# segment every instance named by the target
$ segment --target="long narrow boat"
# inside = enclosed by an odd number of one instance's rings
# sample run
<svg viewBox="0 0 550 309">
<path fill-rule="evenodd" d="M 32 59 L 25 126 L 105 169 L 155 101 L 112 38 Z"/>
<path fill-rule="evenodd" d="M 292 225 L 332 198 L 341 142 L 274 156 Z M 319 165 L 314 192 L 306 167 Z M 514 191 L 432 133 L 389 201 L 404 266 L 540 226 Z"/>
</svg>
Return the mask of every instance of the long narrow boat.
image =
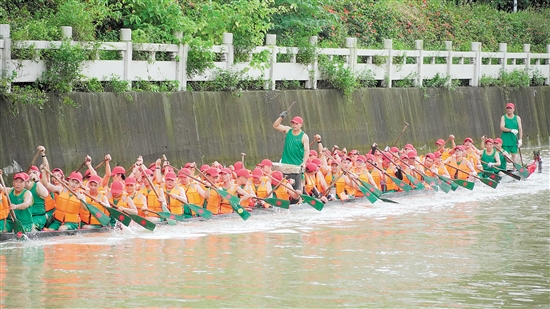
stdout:
<svg viewBox="0 0 550 309">
<path fill-rule="evenodd" d="M 89 229 L 68 230 L 62 231 L 36 231 L 24 234 L 20 233 L 19 234 L 13 233 L 0 233 L 0 242 L 12 241 L 17 240 L 23 240 L 32 239 L 30 240 L 62 236 L 68 236 L 80 234 L 103 233 L 108 232 L 114 229 L 111 227 L 101 227 L 103 228 Z"/>
</svg>

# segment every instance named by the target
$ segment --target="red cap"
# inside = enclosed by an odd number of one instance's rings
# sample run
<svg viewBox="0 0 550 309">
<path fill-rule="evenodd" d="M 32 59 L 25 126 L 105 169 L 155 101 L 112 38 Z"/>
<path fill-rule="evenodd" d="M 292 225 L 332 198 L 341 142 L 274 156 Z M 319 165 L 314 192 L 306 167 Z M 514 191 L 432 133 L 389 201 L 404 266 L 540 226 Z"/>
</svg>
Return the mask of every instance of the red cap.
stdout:
<svg viewBox="0 0 550 309">
<path fill-rule="evenodd" d="M 136 183 L 136 179 L 133 177 L 129 177 L 125 179 L 125 185 L 135 185 Z"/>
<path fill-rule="evenodd" d="M 19 172 L 21 173 L 16 173 L 14 176 L 14 180 L 17 179 L 22 179 L 23 181 L 27 181 L 30 177 L 27 173 L 23 172 Z"/>
<path fill-rule="evenodd" d="M 240 169 L 236 171 L 237 177 L 243 177 L 248 178 L 252 177 L 247 169 Z"/>
<path fill-rule="evenodd" d="M 241 161 L 237 161 L 234 165 L 235 172 L 236 171 L 237 171 L 243 168 L 243 163 Z"/>
<path fill-rule="evenodd" d="M 228 168 L 223 168 L 219 171 L 220 175 L 221 173 L 230 174 L 232 173 L 230 169 Z"/>
<path fill-rule="evenodd" d="M 417 153 L 415 152 L 417 151 L 410 151 L 407 153 L 407 157 L 410 158 L 416 158 Z"/>
<path fill-rule="evenodd" d="M 356 150 L 352 150 L 348 153 L 351 155 L 353 154 L 357 154 L 360 153 Z"/>
<path fill-rule="evenodd" d="M 431 158 L 429 159 L 435 160 L 435 157 L 433 153 L 428 153 L 427 155 L 426 153 L 426 158 Z"/>
<path fill-rule="evenodd" d="M 54 168 L 52 171 L 52 173 L 56 172 L 60 172 L 63 176 L 64 174 L 64 173 L 62 169 L 58 168 Z"/>
<path fill-rule="evenodd" d="M 510 102 L 506 104 L 506 108 L 515 108 L 515 105 L 512 103 Z"/>
<path fill-rule="evenodd" d="M 441 153 L 438 151 L 437 151 L 433 154 L 435 158 L 440 158 L 441 157 Z"/>
<path fill-rule="evenodd" d="M 189 169 L 192 168 L 193 164 L 189 162 L 185 164 L 184 167 L 185 168 Z"/>
<path fill-rule="evenodd" d="M 83 178 L 82 174 L 79 172 L 71 172 L 70 176 L 69 177 L 70 180 L 76 180 L 80 182 L 82 182 Z"/>
<path fill-rule="evenodd" d="M 116 181 L 111 184 L 110 190 L 112 194 L 121 194 L 123 191 L 124 184 L 120 181 Z"/>
<path fill-rule="evenodd" d="M 101 177 L 97 175 L 94 175 L 89 178 L 88 183 L 90 182 L 94 182 L 98 184 L 101 183 Z"/>
<path fill-rule="evenodd" d="M 154 174 L 153 170 L 149 169 L 146 169 L 145 172 L 146 175 L 151 176 Z"/>
<path fill-rule="evenodd" d="M 126 171 L 125 170 L 122 166 L 117 166 L 112 169 L 112 173 L 113 175 L 120 174 L 125 174 Z"/>
<path fill-rule="evenodd" d="M 494 143 L 502 144 L 502 139 L 500 138 L 495 138 L 494 141 Z"/>
<path fill-rule="evenodd" d="M 375 161 L 376 160 L 375 156 L 369 153 L 369 154 L 366 155 L 365 158 L 366 159 L 365 162 L 369 160 Z"/>
<path fill-rule="evenodd" d="M 183 176 L 188 177 L 186 176 L 191 175 L 191 173 L 190 169 L 186 168 L 182 168 L 184 169 L 180 169 L 179 173 L 178 171 L 178 176 Z"/>
<path fill-rule="evenodd" d="M 338 165 L 339 163 L 335 160 L 329 160 L 328 163 L 328 165 Z"/>
<path fill-rule="evenodd" d="M 408 155 L 406 154 L 402 154 L 400 158 L 401 160 L 405 160 L 408 159 Z"/>
<path fill-rule="evenodd" d="M 399 152 L 399 149 L 396 147 L 391 147 L 390 150 L 390 152 L 397 153 Z"/>
<path fill-rule="evenodd" d="M 457 151 L 458 150 L 463 151 L 466 149 L 461 145 L 459 145 L 455 147 L 454 150 Z"/>
<path fill-rule="evenodd" d="M 266 166 L 272 167 L 272 165 L 273 165 L 271 160 L 267 159 L 264 159 L 257 165 L 261 167 Z"/>
<path fill-rule="evenodd" d="M 200 167 L 200 171 L 203 172 L 207 171 L 210 167 L 209 165 L 205 164 Z"/>
<path fill-rule="evenodd" d="M 156 169 L 156 163 L 154 162 L 150 164 L 148 168 L 153 171 Z"/>
<path fill-rule="evenodd" d="M 40 172 L 40 171 L 37 166 L 33 166 L 35 165 L 31 166 L 30 170 Z"/>
<path fill-rule="evenodd" d="M 90 177 L 90 170 L 86 170 L 84 174 L 84 178 L 88 177 L 89 175 Z"/>
<path fill-rule="evenodd" d="M 406 144 L 404 147 L 404 149 L 415 149 L 412 144 Z"/>
<path fill-rule="evenodd" d="M 322 164 L 322 163 L 320 159 L 316 158 L 312 160 L 311 159 L 311 163 L 313 163 L 317 165 L 319 168 Z"/>
<path fill-rule="evenodd" d="M 344 156 L 342 159 L 342 161 L 347 160 L 352 161 L 352 159 L 348 156 Z"/>
<path fill-rule="evenodd" d="M 175 173 L 173 172 L 169 172 L 167 173 L 166 173 L 164 178 L 166 179 L 164 180 L 176 180 L 176 178 L 177 178 Z"/>
<path fill-rule="evenodd" d="M 366 156 L 360 155 L 357 157 L 357 161 L 359 161 L 365 163 L 366 161 Z"/>
<path fill-rule="evenodd" d="M 494 143 L 494 140 L 490 138 L 489 138 L 485 140 L 485 143 L 490 143 L 488 142 L 493 143 Z"/>
<path fill-rule="evenodd" d="M 310 150 L 309 152 L 309 156 L 313 156 L 317 157 L 318 155 L 317 151 L 313 150 Z"/>
<path fill-rule="evenodd" d="M 473 139 L 469 137 L 467 137 L 464 141 L 463 143 L 466 143 L 468 141 L 471 143 L 473 143 Z"/>
<path fill-rule="evenodd" d="M 444 145 L 445 144 L 445 140 L 441 139 L 438 139 L 436 142 L 437 145 Z"/>
<path fill-rule="evenodd" d="M 273 179 L 272 180 L 272 185 L 276 185 L 282 180 L 283 176 L 282 172 L 278 171 L 274 171 L 271 175 Z"/>
<path fill-rule="evenodd" d="M 299 124 L 303 124 L 303 120 L 300 116 L 296 116 L 289 122 L 293 123 L 292 122 Z"/>
<path fill-rule="evenodd" d="M 219 173 L 218 169 L 214 168 L 215 167 L 212 167 L 208 168 L 205 172 L 205 174 L 212 176 L 218 176 L 219 174 Z"/>
<path fill-rule="evenodd" d="M 382 157 L 382 159 L 389 162 L 391 157 L 394 156 L 391 153 L 387 152 L 386 151 Z"/>
<path fill-rule="evenodd" d="M 252 171 L 252 177 L 257 178 L 261 178 L 263 174 L 261 170 L 262 169 L 256 168 Z"/>
<path fill-rule="evenodd" d="M 317 165 L 313 163 L 308 163 L 306 166 L 306 171 L 309 172 L 316 172 L 318 169 Z"/>
</svg>

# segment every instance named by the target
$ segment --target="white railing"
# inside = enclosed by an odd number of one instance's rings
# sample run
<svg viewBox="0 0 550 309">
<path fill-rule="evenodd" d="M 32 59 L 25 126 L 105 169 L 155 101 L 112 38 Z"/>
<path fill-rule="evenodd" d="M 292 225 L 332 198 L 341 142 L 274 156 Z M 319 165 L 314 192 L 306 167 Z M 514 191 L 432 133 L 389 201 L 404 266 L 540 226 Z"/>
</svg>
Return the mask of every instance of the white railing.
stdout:
<svg viewBox="0 0 550 309">
<path fill-rule="evenodd" d="M 276 36 L 271 34 L 266 35 L 266 45 L 254 48 L 251 54 L 269 51 L 269 62 L 261 68 L 251 67 L 250 62 L 234 63 L 233 34 L 227 33 L 223 34 L 222 45 L 212 46 L 211 51 L 220 55 L 214 69 L 207 70 L 204 74 L 188 77 L 186 73 L 187 57 L 189 49 L 188 44 L 132 44 L 130 29 L 121 29 L 120 42 L 99 43 L 99 47 L 90 42 L 71 42 L 88 49 L 119 51 L 122 60 L 101 60 L 85 61 L 82 73 L 88 79 L 95 78 L 101 81 L 108 81 L 114 78 L 127 81 L 178 81 L 180 90 L 186 90 L 188 82 L 213 80 L 217 68 L 225 70 L 240 70 L 247 69 L 246 74 L 249 79 L 266 80 L 265 89 L 275 89 L 275 81 L 303 81 L 307 89 L 317 89 L 317 82 L 323 78 L 316 59 L 309 64 L 296 63 L 296 57 L 300 48 L 276 46 Z M 452 41 L 445 41 L 446 51 L 425 51 L 421 40 L 416 41 L 415 50 L 393 50 L 391 40 L 384 40 L 384 49 L 380 50 L 357 49 L 357 39 L 349 37 L 346 41 L 346 48 L 316 48 L 316 55 L 339 56 L 344 58 L 347 66 L 357 73 L 370 71 L 371 75 L 385 87 L 391 87 L 392 81 L 413 78 L 416 85 L 422 86 L 423 80 L 434 78 L 436 74 L 453 79 L 468 80 L 470 86 L 479 86 L 481 76 L 498 77 L 500 71 L 526 70 L 531 73 L 536 71 L 538 75 L 545 77 L 545 85 L 550 85 L 550 45 L 547 45 L 547 53 L 530 53 L 530 44 L 524 44 L 522 53 L 507 52 L 507 43 L 499 43 L 499 52 L 481 52 L 481 42 L 471 42 L 471 51 L 465 52 L 452 51 Z M 24 60 L 10 58 L 13 50 L 31 47 L 37 50 L 59 48 L 61 41 L 10 41 L 10 26 L 3 23 L 0 27 L 0 72 L 18 71 L 14 83 L 25 83 L 37 81 L 45 70 L 45 63 L 42 59 Z M 133 51 L 149 52 L 149 60 L 132 60 Z M 155 55 L 159 51 L 170 55 L 170 61 L 155 60 Z M 72 39 L 72 27 L 61 27 L 65 39 Z M 277 62 L 277 54 L 289 54 L 290 62 Z M 317 46 L 317 37 L 310 37 L 310 44 Z M 182 34 L 177 32 L 176 37 L 181 38 Z"/>
</svg>

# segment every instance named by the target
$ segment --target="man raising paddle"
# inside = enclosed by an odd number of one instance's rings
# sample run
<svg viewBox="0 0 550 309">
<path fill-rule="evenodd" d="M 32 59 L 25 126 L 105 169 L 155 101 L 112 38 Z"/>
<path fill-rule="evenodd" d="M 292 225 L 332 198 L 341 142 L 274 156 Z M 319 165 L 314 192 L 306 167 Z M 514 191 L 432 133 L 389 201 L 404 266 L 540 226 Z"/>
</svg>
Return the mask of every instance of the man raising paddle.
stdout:
<svg viewBox="0 0 550 309">
<path fill-rule="evenodd" d="M 281 163 L 282 163 L 300 166 L 302 171 L 307 163 L 309 152 L 309 137 L 301 130 L 303 123 L 303 119 L 296 115 L 290 122 L 290 127 L 281 124 L 282 120 L 289 114 L 284 110 L 273 124 L 273 127 L 277 130 L 286 134 Z M 295 179 L 294 188 L 301 190 L 301 176 L 299 175 Z"/>
</svg>

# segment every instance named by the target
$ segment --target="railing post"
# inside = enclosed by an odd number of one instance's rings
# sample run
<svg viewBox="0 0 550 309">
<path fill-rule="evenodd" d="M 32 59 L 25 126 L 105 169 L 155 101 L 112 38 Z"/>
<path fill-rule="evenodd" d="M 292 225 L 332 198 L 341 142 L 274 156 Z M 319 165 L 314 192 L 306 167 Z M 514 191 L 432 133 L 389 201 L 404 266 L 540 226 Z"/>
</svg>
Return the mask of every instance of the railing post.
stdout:
<svg viewBox="0 0 550 309">
<path fill-rule="evenodd" d="M 479 42 L 471 42 L 471 51 L 475 52 L 475 56 L 474 57 L 471 61 L 473 60 L 474 64 L 474 68 L 473 77 L 470 82 L 470 85 L 475 87 L 479 86 L 479 82 L 481 75 L 481 59 L 482 61 L 481 52 L 481 43 Z"/>
<path fill-rule="evenodd" d="M 393 61 L 392 52 L 392 40 L 390 39 L 384 39 L 384 49 L 386 49 L 388 54 L 388 59 L 386 65 L 387 65 L 386 70 L 386 76 L 385 80 L 382 84 L 386 86 L 387 88 L 391 88 L 392 86 L 392 65 Z"/>
<path fill-rule="evenodd" d="M 525 70 L 528 75 L 529 73 L 531 57 L 530 48 L 530 44 L 523 44 L 523 49 L 524 53 L 527 53 L 527 55 L 525 59 L 524 58 L 525 64 L 524 62 L 525 68 Z"/>
<path fill-rule="evenodd" d="M 550 44 L 548 44 L 547 47 L 547 52 L 548 58 L 546 60 L 546 64 L 548 67 L 548 76 L 546 80 L 546 85 L 549 86 L 550 86 Z"/>
<path fill-rule="evenodd" d="M 269 80 L 265 83 L 264 88 L 264 89 L 269 90 L 275 90 L 276 88 L 275 71 L 275 67 L 277 62 L 277 58 L 278 48 L 276 45 L 276 35 L 274 34 L 267 34 L 266 37 L 266 46 L 270 47 L 271 49 L 270 57 Z"/>
<path fill-rule="evenodd" d="M 447 52 L 447 58 L 446 62 L 447 66 L 447 76 L 449 76 L 449 79 L 446 86 L 449 87 L 451 86 L 451 77 L 453 61 L 452 41 L 445 41 L 445 48 Z"/>
<path fill-rule="evenodd" d="M 62 36 L 62 40 L 67 40 L 71 41 L 73 40 L 72 35 L 72 27 L 70 26 L 61 26 Z"/>
<path fill-rule="evenodd" d="M 188 44 L 182 44 L 183 32 L 178 31 L 174 33 L 174 35 L 178 42 L 178 50 L 176 54 L 176 79 L 179 82 L 178 91 L 185 91 L 187 88 L 187 75 L 186 71 L 187 63 L 188 51 L 189 47 Z"/>
<path fill-rule="evenodd" d="M 507 65 L 507 43 L 499 43 L 499 52 L 503 53 L 503 58 L 499 59 L 499 61 L 501 65 L 501 70 L 506 71 Z"/>
<path fill-rule="evenodd" d="M 128 83 L 128 90 L 131 90 L 132 79 L 131 81 L 130 77 L 131 72 L 132 54 L 132 33 L 131 29 L 122 28 L 120 34 L 120 39 L 122 42 L 126 42 L 126 50 L 122 51 L 122 56 L 124 65 L 123 66 L 123 71 L 122 80 L 127 81 Z"/>
<path fill-rule="evenodd" d="M 230 70 L 233 65 L 234 61 L 234 53 L 233 38 L 233 34 L 231 33 L 223 33 L 222 39 L 222 43 L 225 49 L 226 53 L 225 52 L 226 58 L 225 56 L 226 66 L 226 70 Z"/>
<path fill-rule="evenodd" d="M 357 62 L 357 38 L 346 38 L 346 48 L 348 48 L 350 53 L 347 60 L 348 67 L 353 74 L 355 75 L 356 66 Z"/>
<path fill-rule="evenodd" d="M 315 51 L 313 60 L 312 61 L 308 66 L 310 74 L 309 73 L 310 77 L 308 82 L 306 82 L 306 88 L 309 89 L 317 89 L 318 64 L 318 61 L 317 52 Z M 311 44 L 315 50 L 317 47 L 318 37 L 319 36 L 311 36 L 309 40 L 310 46 Z"/>
<path fill-rule="evenodd" d="M 416 85 L 417 87 L 421 87 L 423 83 L 423 55 L 423 40 L 415 40 L 415 49 L 418 51 L 419 55 L 417 59 L 417 76 Z"/>
<path fill-rule="evenodd" d="M 3 40 L 3 47 L 0 51 L 0 77 L 4 77 L 4 74 L 11 75 L 11 65 L 10 67 L 11 59 L 11 45 L 10 28 L 10 24 L 0 24 L 0 39 Z M 5 90 L 8 92 L 11 92 L 11 83 L 8 83 Z"/>
</svg>

